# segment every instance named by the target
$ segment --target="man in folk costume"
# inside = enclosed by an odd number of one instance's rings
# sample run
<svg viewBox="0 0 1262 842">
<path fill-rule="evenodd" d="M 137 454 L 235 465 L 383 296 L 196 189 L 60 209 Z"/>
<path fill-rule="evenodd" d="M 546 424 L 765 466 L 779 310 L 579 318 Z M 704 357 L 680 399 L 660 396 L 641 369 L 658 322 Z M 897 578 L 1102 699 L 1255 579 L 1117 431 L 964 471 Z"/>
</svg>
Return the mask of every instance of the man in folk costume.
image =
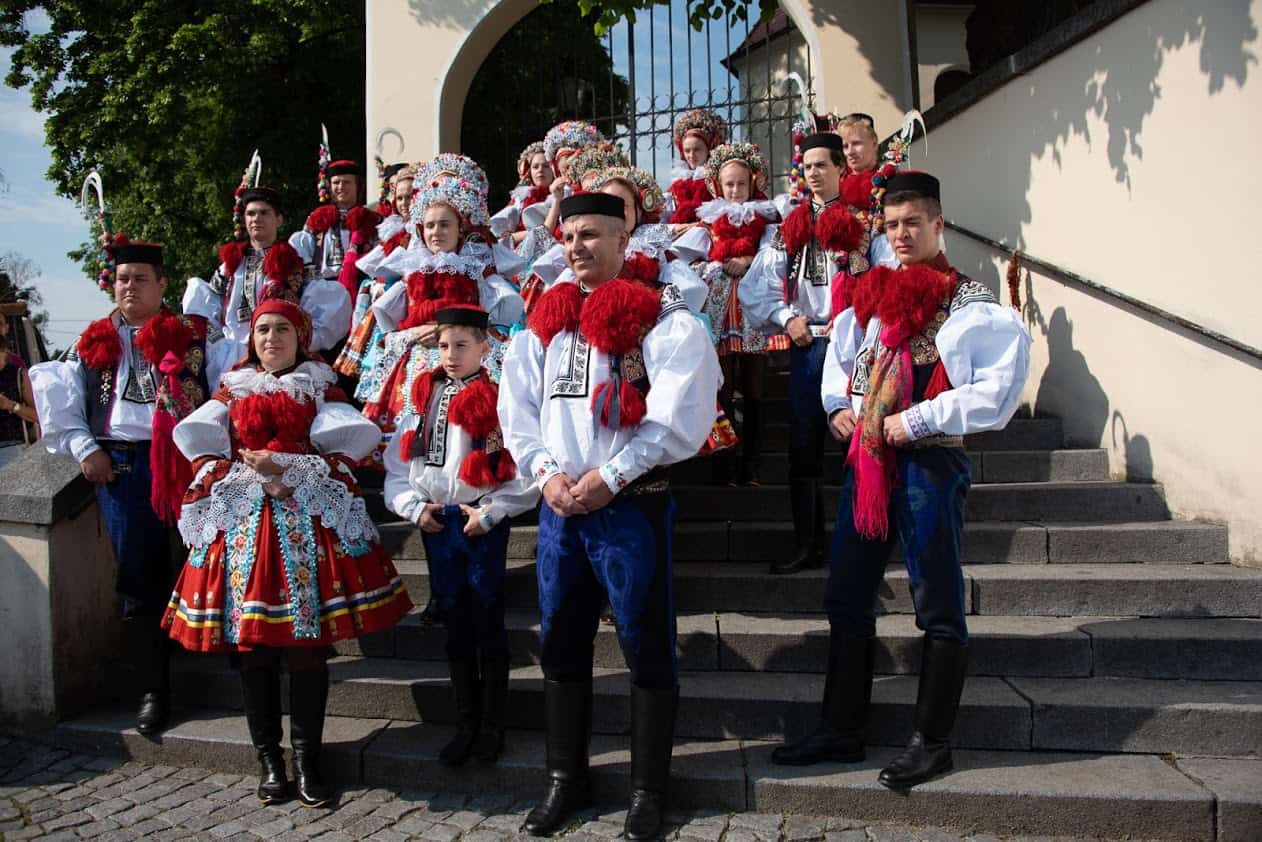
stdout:
<svg viewBox="0 0 1262 842">
<path fill-rule="evenodd" d="M 829 424 L 834 437 L 849 444 L 846 474 L 837 515 L 825 603 L 830 625 L 830 649 L 820 725 L 812 735 L 774 751 L 774 762 L 793 765 L 862 761 L 875 654 L 875 600 L 894 539 L 901 540 L 918 627 L 924 632 L 919 686 L 911 742 L 880 772 L 879 783 L 898 790 L 916 785 L 952 768 L 949 741 L 967 668 L 967 633 L 960 551 L 966 496 L 972 479 L 962 436 L 1004 427 L 1017 407 L 1027 375 L 1030 339 L 1016 312 L 999 304 L 989 289 L 954 270 L 939 249 L 942 222 L 939 180 L 923 172 L 903 172 L 890 177 L 884 199 L 885 230 L 902 268 L 877 267 L 859 279 L 848 310 L 862 330 L 858 347 L 837 335 L 829 351 L 822 391 L 824 403 L 834 407 Z M 850 330 L 839 318 L 835 332 Z"/>
<path fill-rule="evenodd" d="M 159 624 L 178 566 L 178 559 L 173 556 L 170 527 L 177 521 L 182 497 L 192 479 L 191 467 L 172 442 L 173 427 L 206 400 L 208 392 L 205 368 L 207 324 L 200 316 L 175 314 L 162 303 L 166 282 L 161 245 L 130 241 L 120 233 L 106 247 L 117 308 L 109 316 L 91 323 L 62 359 L 32 366 L 30 375 L 47 451 L 77 460 L 85 477 L 96 486 L 97 499 L 110 539 L 118 569 L 116 586 L 124 619 L 124 639 L 142 696 L 137 718 L 137 730 L 148 736 L 162 731 L 169 715 L 169 666 L 167 637 Z"/>
<path fill-rule="evenodd" d="M 217 388 L 220 377 L 246 354 L 253 310 L 268 297 L 281 297 L 298 304 L 313 321 L 312 352 L 332 349 L 348 332 L 352 301 L 337 281 L 318 277 L 306 278 L 302 258 L 290 244 L 278 238 L 284 219 L 279 193 L 270 187 L 249 187 L 244 184 L 237 191 L 234 212 L 236 222 L 235 239 L 220 248 L 220 265 L 209 281 L 190 277 L 183 298 L 183 312 L 203 316 L 209 322 L 211 338 L 207 360 L 208 381 Z"/>
<path fill-rule="evenodd" d="M 865 226 L 840 197 L 843 160 L 843 138 L 829 131 L 804 136 L 799 145 L 810 198 L 790 212 L 767 245 L 761 248 L 737 291 L 747 321 L 769 333 L 787 333 L 790 339 L 790 409 L 789 486 L 796 546 L 791 556 L 773 563 L 771 573 L 786 574 L 823 565 L 825 548 L 822 487 L 823 450 L 828 426 L 819 395 L 827 349 L 829 325 L 835 313 L 833 286 L 840 269 L 848 265 L 849 253 L 863 247 Z"/>
<path fill-rule="evenodd" d="M 550 788 L 544 800 L 526 817 L 525 830 L 536 835 L 550 834 L 589 800 L 588 749 L 591 718 L 593 641 L 603 601 L 608 596 L 632 682 L 632 793 L 624 829 L 629 840 L 651 839 L 659 833 L 667 788 L 678 692 L 674 609 L 671 596 L 673 507 L 666 466 L 693 456 L 706 440 L 715 417 L 715 398 L 720 378 L 717 358 L 707 332 L 672 286 L 623 278 L 627 239 L 624 200 L 601 192 L 565 198 L 561 208 L 567 257 L 575 275 L 547 291 L 506 354 L 498 406 L 507 446 L 521 470 L 533 477 L 547 504 L 541 509 L 537 555 Z"/>
<path fill-rule="evenodd" d="M 382 218 L 374 211 L 362 203 L 363 168 L 352 160 L 338 160 L 321 166 L 319 185 L 320 205 L 309 214 L 302 230 L 294 232 L 288 240 L 301 257 L 308 278 L 323 278 L 339 282 L 352 299 L 356 294 L 361 280 L 357 265 L 358 256 L 367 253 L 375 243 L 377 226 Z"/>
</svg>

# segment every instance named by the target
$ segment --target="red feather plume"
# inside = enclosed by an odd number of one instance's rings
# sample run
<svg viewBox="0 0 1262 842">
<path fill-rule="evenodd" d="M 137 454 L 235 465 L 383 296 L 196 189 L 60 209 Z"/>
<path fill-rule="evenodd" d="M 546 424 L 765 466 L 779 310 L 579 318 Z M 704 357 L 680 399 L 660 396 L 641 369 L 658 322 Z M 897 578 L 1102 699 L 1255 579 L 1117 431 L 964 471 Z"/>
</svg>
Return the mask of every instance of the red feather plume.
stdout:
<svg viewBox="0 0 1262 842">
<path fill-rule="evenodd" d="M 147 361 L 154 366 L 159 365 L 168 353 L 182 359 L 195 335 L 195 331 L 174 313 L 164 312 L 149 319 L 136 334 L 136 343 Z"/>
<path fill-rule="evenodd" d="M 410 428 L 401 435 L 400 445 L 401 457 L 404 461 L 409 461 L 415 457 L 414 451 L 416 435 L 416 431 Z"/>
<path fill-rule="evenodd" d="M 849 173 L 843 176 L 841 183 L 841 194 L 847 205 L 864 210 L 868 210 L 871 200 L 872 178 L 875 174 L 875 170 L 858 173 Z"/>
<path fill-rule="evenodd" d="M 315 413 L 315 401 L 299 402 L 282 392 L 267 394 L 254 394 L 234 401 L 230 408 L 230 416 L 240 444 L 247 449 L 266 449 L 282 452 L 300 452 Z"/>
<path fill-rule="evenodd" d="M 310 213 L 305 223 L 305 228 L 312 233 L 320 233 L 326 231 L 339 221 L 340 213 L 335 204 L 326 204 L 318 207 Z"/>
<path fill-rule="evenodd" d="M 625 258 L 624 265 L 620 273 L 620 277 L 630 280 L 646 281 L 651 282 L 655 281 L 660 277 L 661 269 L 659 261 L 655 258 L 636 252 Z"/>
<path fill-rule="evenodd" d="M 623 354 L 638 347 L 646 331 L 656 322 L 661 308 L 659 295 L 644 286 L 620 278 L 605 283 L 591 293 L 580 314 L 580 327 L 584 335 L 598 348 L 608 354 Z"/>
<path fill-rule="evenodd" d="M 563 283 L 555 286 L 540 296 L 537 303 L 527 318 L 527 327 L 538 336 L 546 348 L 555 336 L 564 331 L 572 331 L 578 327 L 583 304 L 583 295 L 577 284 Z"/>
<path fill-rule="evenodd" d="M 915 264 L 890 273 L 876 308 L 876 315 L 880 318 L 883 328 L 894 331 L 891 343 L 899 337 L 913 336 L 923 331 L 955 286 L 954 277 L 923 264 Z"/>
<path fill-rule="evenodd" d="M 348 212 L 346 220 L 346 227 L 350 233 L 352 245 L 362 245 L 371 241 L 375 233 L 376 227 L 381 221 L 381 216 L 366 206 L 360 205 L 353 208 Z"/>
<path fill-rule="evenodd" d="M 791 255 L 798 253 L 810 241 L 812 234 L 810 203 L 804 200 L 800 205 L 791 212 L 781 225 L 780 234 L 787 252 Z"/>
<path fill-rule="evenodd" d="M 853 251 L 862 242 L 864 227 L 862 223 L 846 206 L 843 202 L 834 202 L 821 213 L 816 224 L 817 241 L 827 250 L 834 253 Z"/>
<path fill-rule="evenodd" d="M 109 317 L 91 322 L 79 338 L 76 347 L 80 359 L 88 367 L 96 370 L 105 371 L 116 368 L 121 358 L 122 350 L 121 343 L 118 337 L 117 329 Z"/>
<path fill-rule="evenodd" d="M 497 408 L 497 388 L 484 376 L 471 382 L 452 399 L 449 414 L 450 421 L 463 429 L 474 439 L 485 438 L 499 427 Z"/>
<path fill-rule="evenodd" d="M 220 249 L 219 258 L 225 269 L 227 277 L 231 277 L 235 274 L 243 259 L 245 249 L 249 244 L 245 241 L 233 241 L 223 245 Z"/>
<path fill-rule="evenodd" d="M 263 265 L 264 273 L 268 279 L 278 283 L 288 283 L 294 275 L 303 272 L 303 260 L 293 247 L 286 242 L 281 241 L 276 243 L 268 249 Z"/>
</svg>

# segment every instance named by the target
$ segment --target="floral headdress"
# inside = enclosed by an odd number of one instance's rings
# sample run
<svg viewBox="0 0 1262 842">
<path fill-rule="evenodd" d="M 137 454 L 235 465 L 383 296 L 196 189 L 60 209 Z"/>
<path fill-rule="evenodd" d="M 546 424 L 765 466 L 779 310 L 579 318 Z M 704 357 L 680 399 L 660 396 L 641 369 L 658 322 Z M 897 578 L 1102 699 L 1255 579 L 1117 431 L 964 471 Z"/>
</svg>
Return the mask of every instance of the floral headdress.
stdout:
<svg viewBox="0 0 1262 842">
<path fill-rule="evenodd" d="M 519 155 L 517 161 L 517 170 L 519 177 L 519 186 L 532 186 L 530 175 L 530 167 L 531 161 L 536 154 L 543 154 L 547 157 L 543 141 L 535 141 L 525 147 Z"/>
<path fill-rule="evenodd" d="M 630 163 L 622 149 L 612 145 L 602 145 L 584 148 L 575 153 L 570 159 L 567 177 L 571 184 L 581 185 L 584 177 L 611 168 L 629 168 Z"/>
<path fill-rule="evenodd" d="M 543 143 L 546 157 L 553 166 L 556 173 L 560 174 L 557 165 L 557 158 L 561 151 L 568 150 L 575 151 L 589 146 L 606 145 L 610 142 L 593 124 L 579 120 L 561 122 L 546 133 Z"/>
<path fill-rule="evenodd" d="M 727 126 L 720 116 L 713 111 L 698 108 L 689 111 L 680 116 L 675 122 L 672 133 L 674 144 L 682 158 L 683 152 L 683 141 L 690 135 L 698 136 L 705 142 L 708 149 L 712 150 L 725 140 Z"/>
<path fill-rule="evenodd" d="M 637 167 L 613 167 L 602 171 L 590 189 L 594 191 L 599 190 L 614 180 L 626 181 L 634 185 L 637 193 L 637 201 L 640 210 L 645 217 L 644 222 L 656 222 L 660 214 L 664 200 L 663 192 L 652 174 Z"/>
<path fill-rule="evenodd" d="M 706 182 L 712 195 L 717 197 L 722 195 L 719 178 L 722 169 L 727 163 L 736 162 L 744 164 L 751 171 L 751 194 L 765 188 L 767 177 L 765 161 L 757 144 L 746 142 L 719 145 L 713 149 L 706 163 Z"/>
<path fill-rule="evenodd" d="M 453 178 L 461 181 L 466 189 L 480 193 L 484 203 L 489 190 L 489 183 L 485 173 L 479 165 L 469 157 L 456 153 L 440 153 L 428 162 L 418 164 L 414 184 L 414 191 L 424 190 L 427 186 L 435 186 L 441 179 Z"/>
<path fill-rule="evenodd" d="M 465 226 L 476 228 L 484 226 L 489 222 L 485 194 L 469 181 L 463 178 L 445 174 L 414 189 L 409 212 L 410 221 L 419 228 L 429 207 L 436 204 L 444 204 L 453 208 Z M 415 184 L 422 184 L 419 176 Z"/>
</svg>

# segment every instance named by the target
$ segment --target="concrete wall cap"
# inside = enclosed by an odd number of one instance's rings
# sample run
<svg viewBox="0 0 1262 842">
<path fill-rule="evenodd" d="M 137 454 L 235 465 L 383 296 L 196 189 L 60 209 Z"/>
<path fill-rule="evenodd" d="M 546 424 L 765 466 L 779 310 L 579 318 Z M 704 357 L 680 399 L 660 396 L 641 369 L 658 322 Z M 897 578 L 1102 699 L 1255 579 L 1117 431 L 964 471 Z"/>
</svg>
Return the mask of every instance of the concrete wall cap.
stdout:
<svg viewBox="0 0 1262 842">
<path fill-rule="evenodd" d="M 93 488 L 82 475 L 78 465 L 70 459 L 50 454 L 40 445 L 5 448 L 16 452 L 0 460 L 0 522 L 14 522 L 41 525 L 51 525 L 64 518 L 78 513 L 92 501 Z"/>
</svg>

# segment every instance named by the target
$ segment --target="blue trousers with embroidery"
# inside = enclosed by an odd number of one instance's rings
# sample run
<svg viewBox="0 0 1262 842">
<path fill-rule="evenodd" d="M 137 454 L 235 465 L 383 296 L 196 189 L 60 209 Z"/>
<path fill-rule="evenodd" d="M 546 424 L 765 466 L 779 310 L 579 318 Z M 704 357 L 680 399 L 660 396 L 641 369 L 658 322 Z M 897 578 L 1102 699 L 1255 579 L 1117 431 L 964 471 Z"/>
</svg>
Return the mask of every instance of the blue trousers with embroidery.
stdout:
<svg viewBox="0 0 1262 842">
<path fill-rule="evenodd" d="M 468 518 L 457 505 L 444 507 L 440 516 L 444 529 L 437 533 L 421 533 L 429 565 L 431 587 L 441 606 L 447 633 L 446 652 L 450 660 L 462 660 L 475 657 L 477 653 L 507 657 L 509 650 L 504 618 L 504 580 L 510 524 L 506 518 L 484 535 L 469 537 L 462 532 Z"/>
<path fill-rule="evenodd" d="M 668 689 L 678 685 L 675 645 L 676 625 L 672 591 L 672 541 L 674 502 L 669 492 L 615 498 L 607 507 L 590 514 L 561 518 L 545 505 L 541 508 L 537 552 L 537 572 L 542 620 L 542 668 L 546 678 L 556 681 L 584 680 L 591 677 L 595 636 L 604 599 L 607 595 L 617 628 L 618 640 L 635 686 L 647 689 Z"/>
<path fill-rule="evenodd" d="M 115 479 L 109 483 L 96 485 L 97 500 L 115 556 L 117 568 L 116 589 L 121 598 L 124 617 L 160 618 L 170 598 L 176 573 L 171 547 L 170 527 L 160 521 L 150 502 L 152 480 L 149 457 L 151 447 L 147 441 L 126 449 L 107 449 L 115 472 Z"/>
<path fill-rule="evenodd" d="M 793 344 L 790 348 L 789 393 L 790 411 L 789 428 L 789 479 L 818 479 L 823 474 L 823 452 L 827 434 L 827 417 L 824 411 L 821 395 L 822 379 L 829 339 L 822 337 L 814 339 L 811 345 L 803 347 Z"/>
<path fill-rule="evenodd" d="M 875 637 L 876 597 L 895 538 L 901 540 L 918 627 L 930 637 L 967 643 L 961 552 L 965 499 L 971 483 L 970 461 L 962 448 L 930 447 L 897 451 L 897 478 L 888 507 L 890 534 L 886 540 L 866 540 L 856 532 L 852 518 L 853 471 L 848 471 L 843 485 L 834 532 L 825 605 L 831 628 L 853 638 Z"/>
</svg>

